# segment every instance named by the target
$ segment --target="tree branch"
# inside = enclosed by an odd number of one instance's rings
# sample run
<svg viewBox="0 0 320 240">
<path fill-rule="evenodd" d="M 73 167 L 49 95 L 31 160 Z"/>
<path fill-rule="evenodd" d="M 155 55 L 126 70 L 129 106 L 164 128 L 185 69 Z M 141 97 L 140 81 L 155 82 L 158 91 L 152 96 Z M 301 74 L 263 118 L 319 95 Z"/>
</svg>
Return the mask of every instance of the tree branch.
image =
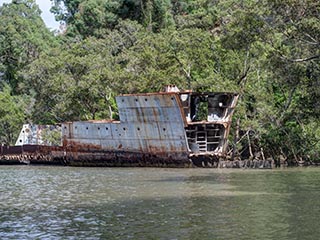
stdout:
<svg viewBox="0 0 320 240">
<path fill-rule="evenodd" d="M 320 53 L 319 55 L 315 55 L 307 58 L 293 59 L 291 59 L 285 58 L 291 62 L 304 62 L 312 60 L 318 58 L 320 58 Z"/>
</svg>

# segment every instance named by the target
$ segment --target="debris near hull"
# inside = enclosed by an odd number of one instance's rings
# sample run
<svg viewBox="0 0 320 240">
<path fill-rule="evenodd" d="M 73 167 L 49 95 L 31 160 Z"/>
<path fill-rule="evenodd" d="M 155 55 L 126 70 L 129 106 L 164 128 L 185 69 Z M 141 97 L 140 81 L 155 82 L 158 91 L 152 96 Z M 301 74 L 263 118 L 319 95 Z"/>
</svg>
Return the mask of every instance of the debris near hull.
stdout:
<svg viewBox="0 0 320 240">
<path fill-rule="evenodd" d="M 26 158 L 25 162 L 33 163 L 50 163 L 75 166 L 99 166 L 124 167 L 217 167 L 220 160 L 225 158 L 226 154 L 227 140 L 231 124 L 231 118 L 238 99 L 238 94 L 232 93 L 196 93 L 191 91 L 179 92 L 176 87 L 171 87 L 174 91 L 155 93 L 123 95 L 116 97 L 120 121 L 89 121 L 67 122 L 61 124 L 61 146 L 37 146 L 31 151 L 22 151 L 13 158 Z M 1 157 L 13 157 L 13 155 L 1 152 Z"/>
</svg>

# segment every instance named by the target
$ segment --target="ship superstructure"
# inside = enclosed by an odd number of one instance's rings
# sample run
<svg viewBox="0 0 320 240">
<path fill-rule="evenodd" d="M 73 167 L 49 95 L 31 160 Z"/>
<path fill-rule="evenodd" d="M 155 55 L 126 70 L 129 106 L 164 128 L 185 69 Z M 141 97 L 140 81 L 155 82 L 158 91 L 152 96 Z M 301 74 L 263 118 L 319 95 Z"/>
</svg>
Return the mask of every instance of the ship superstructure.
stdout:
<svg viewBox="0 0 320 240">
<path fill-rule="evenodd" d="M 119 165 L 158 166 L 178 165 L 185 166 L 194 164 L 198 165 L 225 156 L 232 115 L 238 98 L 236 93 L 198 93 L 190 91 L 181 92 L 171 86 L 168 92 L 123 95 L 116 97 L 119 114 L 119 121 L 91 121 L 69 122 L 62 124 L 63 145 L 67 161 L 73 164 L 86 164 L 93 163 L 105 165 Z"/>
</svg>

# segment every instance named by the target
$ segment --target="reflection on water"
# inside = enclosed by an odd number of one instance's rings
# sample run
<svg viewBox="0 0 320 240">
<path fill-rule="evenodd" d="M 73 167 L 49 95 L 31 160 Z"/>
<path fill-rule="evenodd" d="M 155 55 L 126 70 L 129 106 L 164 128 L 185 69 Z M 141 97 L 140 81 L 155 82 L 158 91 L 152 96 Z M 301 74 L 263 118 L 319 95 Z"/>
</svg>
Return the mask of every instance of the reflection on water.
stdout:
<svg viewBox="0 0 320 240">
<path fill-rule="evenodd" d="M 230 170 L 208 169 L 162 169 L 140 168 L 90 168 L 15 166 L 0 166 L 0 239 L 319 239 L 318 216 L 320 205 L 318 201 L 320 194 L 320 168 L 279 170 Z"/>
</svg>

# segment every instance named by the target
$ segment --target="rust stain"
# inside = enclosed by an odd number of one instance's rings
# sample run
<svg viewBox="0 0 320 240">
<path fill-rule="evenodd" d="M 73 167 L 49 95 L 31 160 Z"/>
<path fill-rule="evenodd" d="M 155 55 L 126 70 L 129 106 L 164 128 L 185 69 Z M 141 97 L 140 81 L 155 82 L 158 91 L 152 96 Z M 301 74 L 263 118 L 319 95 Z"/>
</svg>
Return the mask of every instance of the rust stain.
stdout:
<svg viewBox="0 0 320 240">
<path fill-rule="evenodd" d="M 116 103 L 121 104 L 120 121 L 105 120 L 99 121 L 75 122 L 68 122 L 63 124 L 62 146 L 55 147 L 51 146 L 29 146 L 9 147 L 1 146 L 1 156 L 6 156 L 16 159 L 20 158 L 27 162 L 34 162 L 38 160 L 59 162 L 66 165 L 76 165 L 83 166 L 87 165 L 108 166 L 188 166 L 194 162 L 213 160 L 225 155 L 227 140 L 231 124 L 231 119 L 238 97 L 235 93 L 197 93 L 190 91 L 176 93 L 168 92 L 140 94 L 125 94 L 126 99 L 118 98 Z M 195 120 L 191 114 L 197 114 L 199 110 L 197 104 L 199 99 L 208 106 L 206 110 L 208 114 L 207 118 Z M 182 95 L 188 99 L 182 105 Z"/>
</svg>

